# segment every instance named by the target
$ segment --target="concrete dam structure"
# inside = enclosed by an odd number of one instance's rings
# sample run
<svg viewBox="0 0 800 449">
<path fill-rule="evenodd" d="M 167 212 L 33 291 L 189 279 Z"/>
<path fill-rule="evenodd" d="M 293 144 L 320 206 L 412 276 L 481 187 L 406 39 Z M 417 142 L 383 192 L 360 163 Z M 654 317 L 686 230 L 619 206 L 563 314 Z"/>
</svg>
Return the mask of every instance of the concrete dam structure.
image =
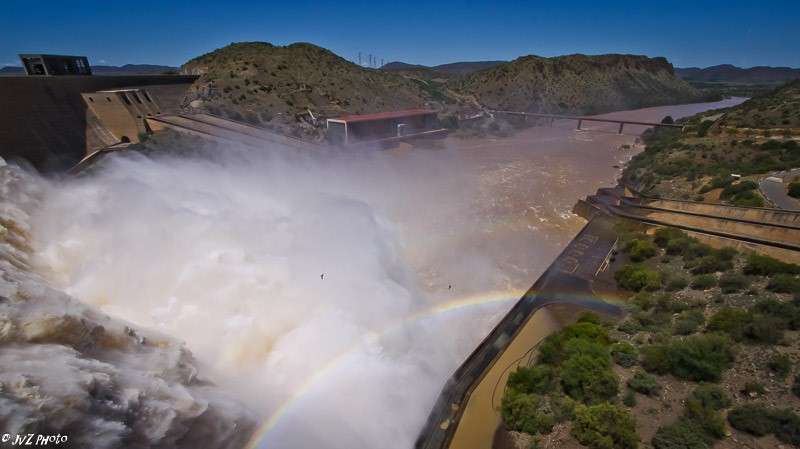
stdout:
<svg viewBox="0 0 800 449">
<path fill-rule="evenodd" d="M 83 98 L 81 94 L 120 89 L 145 89 L 159 100 L 163 113 L 180 113 L 180 105 L 188 88 L 198 77 L 194 76 L 159 75 L 139 75 L 135 76 L 112 76 L 0 77 L 0 97 L 3 101 L 0 105 L 0 156 L 7 160 L 24 159 L 41 171 L 65 171 L 96 150 L 118 142 L 117 138 L 109 132 Z M 131 141 L 136 140 L 135 136 L 128 136 Z"/>
</svg>

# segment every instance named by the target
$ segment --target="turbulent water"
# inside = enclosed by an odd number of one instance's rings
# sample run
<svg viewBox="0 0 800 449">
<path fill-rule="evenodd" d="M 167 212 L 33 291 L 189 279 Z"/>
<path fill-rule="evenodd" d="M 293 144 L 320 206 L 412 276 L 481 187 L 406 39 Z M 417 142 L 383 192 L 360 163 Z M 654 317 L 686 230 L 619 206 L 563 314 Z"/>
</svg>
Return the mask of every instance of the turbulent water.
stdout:
<svg viewBox="0 0 800 449">
<path fill-rule="evenodd" d="M 197 362 L 178 340 L 155 331 L 140 328 L 107 316 L 47 286 L 44 280 L 30 270 L 30 212 L 39 208 L 42 194 L 37 180 L 12 167 L 7 167 L 0 158 L 0 348 L 0 428 L 4 444 L 20 443 L 16 438 L 28 435 L 58 437 L 62 447 L 196 448 L 203 447 L 238 448 L 244 444 L 246 435 L 255 424 L 256 416 L 246 406 L 198 375 Z"/>
<path fill-rule="evenodd" d="M 85 447 L 190 445 L 202 437 L 203 447 L 238 447 L 253 433 L 252 444 L 261 447 L 411 447 L 444 381 L 524 289 L 528 287 L 583 223 L 569 212 L 575 199 L 610 183 L 637 148 L 621 150 L 635 135 L 594 134 L 557 127 L 524 131 L 510 140 L 447 141 L 447 149 L 407 153 L 396 151 L 360 155 L 286 155 L 270 147 L 261 151 L 219 147 L 192 157 L 115 156 L 91 175 L 62 181 L 8 178 L 20 196 L 4 195 L 4 209 L 20 232 L 6 232 L 6 240 L 14 238 L 5 266 L 4 306 L 14 311 L 0 336 L 16 345 L 42 344 L 38 348 L 2 349 L 3 376 L 17 376 L 13 402 L 0 402 L 0 426 L 18 431 L 37 424 L 59 426 L 36 406 L 40 396 L 62 414 L 70 414 L 74 434 L 91 435 L 98 417 L 109 411 L 107 439 L 96 439 Z M 48 337 L 20 337 L 30 317 L 24 298 L 51 298 L 36 307 L 38 325 Z M 30 369 L 20 361 L 51 358 L 60 362 Z M 82 304 L 44 286 L 28 265 L 47 279 L 49 285 L 79 299 Z M 130 324 L 106 318 L 83 303 Z M 45 378 L 65 379 L 45 387 Z M 11 397 L 3 380 L 3 401 Z"/>
</svg>

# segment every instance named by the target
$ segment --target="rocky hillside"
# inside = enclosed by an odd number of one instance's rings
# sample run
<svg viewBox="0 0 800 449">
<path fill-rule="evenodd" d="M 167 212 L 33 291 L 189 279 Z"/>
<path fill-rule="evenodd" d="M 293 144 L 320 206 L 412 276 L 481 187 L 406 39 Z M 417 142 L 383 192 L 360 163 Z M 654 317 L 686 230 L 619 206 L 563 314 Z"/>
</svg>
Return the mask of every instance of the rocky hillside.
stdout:
<svg viewBox="0 0 800 449">
<path fill-rule="evenodd" d="M 767 206 L 758 189 L 758 181 L 773 172 L 800 167 L 800 146 L 795 138 L 800 134 L 800 79 L 765 94 L 730 108 L 705 112 L 681 121 L 685 126 L 680 130 L 644 134 L 643 138 L 647 144 L 646 150 L 634 158 L 623 173 L 623 181 L 649 194 L 663 197 L 704 201 L 723 201 L 742 206 Z M 742 180 L 734 181 L 731 174 L 741 174 Z"/>
<path fill-rule="evenodd" d="M 233 44 L 198 57 L 186 63 L 182 68 L 182 73 L 198 73 L 202 75 L 194 85 L 186 104 L 189 108 L 258 124 L 271 123 L 275 126 L 313 121 L 308 111 L 315 116 L 336 116 L 425 107 L 436 107 L 424 82 L 373 69 L 363 68 L 340 57 L 327 50 L 311 44 L 299 43 L 283 47 L 261 42 Z M 311 132 L 310 124 L 306 131 Z"/>
<path fill-rule="evenodd" d="M 752 98 L 746 102 L 728 110 L 718 123 L 718 127 L 739 129 L 740 128 L 752 128 L 776 130 L 782 130 L 800 128 L 800 79 L 797 79 L 762 95 Z"/>
<path fill-rule="evenodd" d="M 552 113 L 594 114 L 615 110 L 631 109 L 658 105 L 683 103 L 703 100 L 702 94 L 675 75 L 672 65 L 663 58 L 627 55 L 604 55 L 598 56 L 570 55 L 553 58 L 526 56 L 507 63 L 448 81 L 447 87 L 457 94 L 472 96 L 481 105 L 492 109 Z"/>
</svg>

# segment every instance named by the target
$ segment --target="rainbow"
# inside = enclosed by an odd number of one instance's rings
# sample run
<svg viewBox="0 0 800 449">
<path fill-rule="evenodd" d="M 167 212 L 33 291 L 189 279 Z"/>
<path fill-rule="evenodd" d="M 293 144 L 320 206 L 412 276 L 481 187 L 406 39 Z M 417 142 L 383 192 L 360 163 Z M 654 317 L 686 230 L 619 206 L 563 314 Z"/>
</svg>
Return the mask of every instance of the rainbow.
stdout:
<svg viewBox="0 0 800 449">
<path fill-rule="evenodd" d="M 480 306 L 507 303 L 511 305 L 527 294 L 535 294 L 531 291 L 511 290 L 509 291 L 499 291 L 461 298 L 438 305 L 428 310 L 413 314 L 402 319 L 392 322 L 375 335 L 379 338 L 430 319 L 441 317 L 458 311 Z M 278 407 L 258 429 L 251 438 L 246 447 L 250 449 L 257 448 L 292 410 L 314 387 L 344 364 L 361 349 L 364 343 L 359 343 L 350 349 L 339 354 L 302 384 Z M 565 294 L 553 294 L 553 299 L 546 304 L 572 304 L 589 309 L 607 309 L 609 305 L 614 307 L 621 302 L 618 297 L 607 295 L 587 295 Z"/>
<path fill-rule="evenodd" d="M 392 322 L 377 333 L 377 337 L 382 337 L 433 318 L 444 316 L 458 311 L 480 306 L 506 303 L 510 306 L 524 295 L 525 291 L 519 290 L 512 290 L 508 291 L 500 291 L 465 297 L 443 303 L 428 310 L 413 314 L 396 321 Z M 301 385 L 292 392 L 289 396 L 254 433 L 246 447 L 251 448 L 257 448 L 291 411 L 293 407 L 297 404 L 319 383 L 330 375 L 356 354 L 363 344 L 360 343 L 336 356 L 326 365 L 311 376 Z"/>
</svg>

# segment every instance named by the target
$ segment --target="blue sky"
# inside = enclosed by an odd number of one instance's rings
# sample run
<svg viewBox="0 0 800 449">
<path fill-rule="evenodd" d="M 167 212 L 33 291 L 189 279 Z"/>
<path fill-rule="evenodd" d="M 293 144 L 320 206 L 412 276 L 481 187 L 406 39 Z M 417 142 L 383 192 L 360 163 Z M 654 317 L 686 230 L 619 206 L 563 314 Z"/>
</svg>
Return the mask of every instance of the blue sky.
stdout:
<svg viewBox="0 0 800 449">
<path fill-rule="evenodd" d="M 634 1 L 512 1 L 508 2 L 456 1 L 267 1 L 205 0 L 148 2 L 3 0 L 0 15 L 0 65 L 18 64 L 17 53 L 45 53 L 87 55 L 92 65 L 138 63 L 180 65 L 191 58 L 238 41 L 265 41 L 279 46 L 302 41 L 322 46 L 353 62 L 361 51 L 364 62 L 370 53 L 383 60 L 432 65 L 458 61 L 509 60 L 528 54 L 551 56 L 578 53 L 591 54 L 620 53 L 664 56 L 677 67 L 706 66 L 728 63 L 743 67 L 762 65 L 800 67 L 800 1 L 690 1 L 674 2 Z"/>
</svg>

